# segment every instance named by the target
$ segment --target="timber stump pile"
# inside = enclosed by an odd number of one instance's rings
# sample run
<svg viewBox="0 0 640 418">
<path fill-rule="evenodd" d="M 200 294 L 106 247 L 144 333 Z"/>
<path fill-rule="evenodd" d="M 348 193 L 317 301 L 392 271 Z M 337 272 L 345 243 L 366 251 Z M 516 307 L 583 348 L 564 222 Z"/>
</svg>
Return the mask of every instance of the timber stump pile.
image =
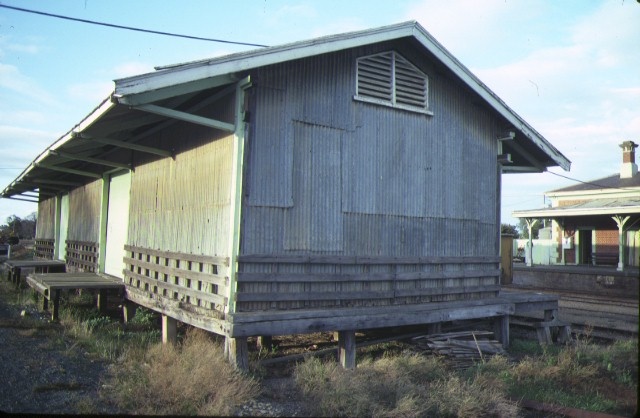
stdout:
<svg viewBox="0 0 640 418">
<path fill-rule="evenodd" d="M 414 337 L 411 340 L 412 345 L 419 351 L 432 354 L 443 357 L 452 368 L 457 369 L 464 369 L 470 367 L 479 361 L 483 362 L 495 355 L 505 355 L 506 353 L 501 343 L 493 338 L 493 331 L 469 331 L 434 334 Z"/>
</svg>

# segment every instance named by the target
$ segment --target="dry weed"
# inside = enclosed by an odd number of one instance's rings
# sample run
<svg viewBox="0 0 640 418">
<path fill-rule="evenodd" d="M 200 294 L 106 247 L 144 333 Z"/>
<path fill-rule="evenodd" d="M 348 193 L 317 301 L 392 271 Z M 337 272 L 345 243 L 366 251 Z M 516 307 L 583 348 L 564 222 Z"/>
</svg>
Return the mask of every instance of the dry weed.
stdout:
<svg viewBox="0 0 640 418">
<path fill-rule="evenodd" d="M 206 332 L 193 328 L 187 334 L 181 345 L 177 346 L 157 344 L 149 349 L 142 359 L 129 358 L 114 387 L 118 388 L 120 404 L 124 408 L 139 414 L 203 415 L 212 416 L 229 415 L 235 407 L 257 396 L 259 388 L 256 382 L 235 370 L 225 359 L 219 343 L 214 342 Z"/>
<path fill-rule="evenodd" d="M 316 407 L 314 413 L 324 416 L 370 416 L 377 417 L 396 416 L 400 417 L 445 416 L 472 417 L 479 416 L 517 416 L 518 407 L 504 398 L 504 384 L 480 375 L 476 380 L 469 382 L 447 371 L 443 363 L 438 358 L 405 354 L 400 356 L 386 357 L 373 361 L 369 360 L 362 361 L 356 370 L 347 371 L 340 368 L 335 361 L 323 362 L 317 359 L 310 359 L 297 366 L 295 376 L 297 382 L 305 394 L 313 400 L 312 404 Z"/>
</svg>

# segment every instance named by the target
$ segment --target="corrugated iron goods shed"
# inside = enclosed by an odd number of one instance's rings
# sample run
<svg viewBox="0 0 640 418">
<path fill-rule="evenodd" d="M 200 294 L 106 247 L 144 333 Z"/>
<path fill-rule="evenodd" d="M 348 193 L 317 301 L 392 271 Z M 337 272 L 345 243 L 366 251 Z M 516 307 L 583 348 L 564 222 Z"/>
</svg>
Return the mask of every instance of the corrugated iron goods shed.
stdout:
<svg viewBox="0 0 640 418">
<path fill-rule="evenodd" d="M 41 256 L 76 260 L 88 256 L 96 258 L 99 270 L 124 280 L 129 300 L 163 313 L 169 328 L 176 319 L 227 336 L 231 352 L 241 357 L 246 337 L 338 330 L 348 345 L 356 329 L 446 321 L 452 319 L 508 315 L 514 308 L 499 297 L 500 176 L 502 172 L 540 172 L 553 165 L 568 169 L 570 162 L 414 21 L 381 28 L 326 37 L 205 60 L 158 68 L 152 73 L 116 80 L 114 93 L 68 133 L 49 147 L 3 192 L 4 198 L 39 192 L 38 249 Z"/>
</svg>

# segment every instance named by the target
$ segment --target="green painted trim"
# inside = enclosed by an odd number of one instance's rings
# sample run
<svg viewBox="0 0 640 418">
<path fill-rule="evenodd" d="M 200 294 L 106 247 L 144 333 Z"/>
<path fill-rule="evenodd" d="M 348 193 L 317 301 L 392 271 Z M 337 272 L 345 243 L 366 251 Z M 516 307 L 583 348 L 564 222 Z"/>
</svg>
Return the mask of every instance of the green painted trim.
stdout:
<svg viewBox="0 0 640 418">
<path fill-rule="evenodd" d="M 240 241 L 243 171 L 244 153 L 245 133 L 244 110 L 245 95 L 244 91 L 251 86 L 250 77 L 244 79 L 239 81 L 236 86 L 235 121 L 235 128 L 233 150 L 233 157 L 231 193 L 231 206 L 230 210 L 231 216 L 230 223 L 229 246 L 229 272 L 228 303 L 226 309 L 226 313 L 235 313 L 235 297 L 237 282 L 236 278 L 237 268 L 237 260 L 239 252 Z"/>
<path fill-rule="evenodd" d="M 99 246 L 98 269 L 99 273 L 104 273 L 105 268 L 106 246 L 107 220 L 108 206 L 109 184 L 110 174 L 104 174 L 102 178 L 102 185 L 101 204 L 100 215 L 99 238 Z"/>
<path fill-rule="evenodd" d="M 59 252 L 60 223 L 61 211 L 61 195 L 57 195 L 55 198 L 55 217 L 54 224 L 55 222 L 54 229 L 54 250 L 53 257 L 57 259 Z"/>
</svg>

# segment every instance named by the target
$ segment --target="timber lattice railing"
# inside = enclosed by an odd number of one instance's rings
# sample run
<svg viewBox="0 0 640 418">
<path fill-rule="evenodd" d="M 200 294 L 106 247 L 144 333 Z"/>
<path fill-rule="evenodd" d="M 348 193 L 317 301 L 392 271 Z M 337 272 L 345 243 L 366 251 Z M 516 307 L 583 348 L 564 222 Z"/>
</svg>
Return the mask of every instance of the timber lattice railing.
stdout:
<svg viewBox="0 0 640 418">
<path fill-rule="evenodd" d="M 237 289 L 235 294 L 236 312 L 266 311 L 288 309 L 318 309 L 413 304 L 487 298 L 497 296 L 500 288 L 499 281 L 500 274 L 498 257 L 369 257 L 270 255 L 243 255 L 238 258 Z"/>
<path fill-rule="evenodd" d="M 35 240 L 35 256 L 36 258 L 52 260 L 54 259 L 55 245 L 55 239 L 45 239 L 39 238 Z"/>
<path fill-rule="evenodd" d="M 95 272 L 98 270 L 99 246 L 97 242 L 91 242 L 67 240 L 66 243 L 66 263 L 69 272 Z"/>
<path fill-rule="evenodd" d="M 198 255 L 156 250 L 126 245 L 124 280 L 127 290 L 147 299 L 156 299 L 160 304 L 164 300 L 172 305 L 178 304 L 180 308 L 196 313 L 222 318 L 227 302 L 229 279 L 223 273 L 228 270 L 229 262 L 228 257 L 222 257 Z"/>
</svg>

